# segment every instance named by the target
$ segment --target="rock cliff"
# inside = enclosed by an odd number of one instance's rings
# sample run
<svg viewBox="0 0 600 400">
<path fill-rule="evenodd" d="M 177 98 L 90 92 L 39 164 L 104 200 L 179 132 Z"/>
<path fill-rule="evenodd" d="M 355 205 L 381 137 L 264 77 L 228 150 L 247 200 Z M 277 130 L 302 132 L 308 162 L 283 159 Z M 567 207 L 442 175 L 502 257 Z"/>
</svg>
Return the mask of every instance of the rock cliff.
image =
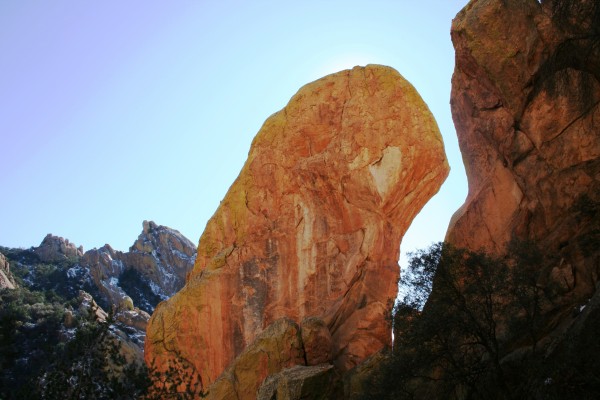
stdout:
<svg viewBox="0 0 600 400">
<path fill-rule="evenodd" d="M 390 331 L 386 318 L 397 290 L 399 243 L 415 215 L 439 188 L 448 173 L 442 140 L 433 117 L 413 87 L 391 68 L 371 65 L 333 74 L 302 87 L 284 109 L 268 118 L 252 143 L 247 162 L 206 227 L 200 240 L 196 262 L 184 288 L 170 299 L 157 307 L 147 328 L 146 362 L 164 370 L 182 360 L 195 374 L 203 389 L 213 382 L 244 349 L 256 347 L 255 339 L 276 320 L 287 318 L 299 323 L 307 317 L 318 317 L 329 332 L 324 333 L 315 323 L 314 331 L 331 341 L 324 355 L 314 355 L 314 360 L 331 359 L 339 371 L 348 370 L 390 342 Z M 260 385 L 258 381 L 247 384 L 254 390 Z M 263 371 L 258 364 L 243 367 Z M 264 375 L 255 372 L 252 379 L 264 379 Z M 245 399 L 256 392 L 235 395 Z M 320 345 L 314 341 L 307 347 L 317 349 Z"/>
<path fill-rule="evenodd" d="M 4 255 L 0 252 L 0 289 L 4 288 L 13 289 L 15 288 L 15 283 L 13 278 L 10 272 L 10 268 L 9 263 L 6 259 Z"/>
<path fill-rule="evenodd" d="M 447 241 L 457 246 L 503 254 L 510 240 L 535 241 L 549 254 L 557 256 L 554 265 L 549 266 L 543 286 L 559 286 L 563 303 L 568 306 L 591 297 L 600 273 L 597 244 L 599 240 L 600 162 L 600 6 L 595 0 L 559 1 L 488 0 L 470 2 L 456 17 L 452 25 L 452 38 L 456 51 L 456 65 L 452 83 L 451 107 L 469 182 L 469 193 L 465 203 L 454 215 L 447 234 Z"/>
</svg>

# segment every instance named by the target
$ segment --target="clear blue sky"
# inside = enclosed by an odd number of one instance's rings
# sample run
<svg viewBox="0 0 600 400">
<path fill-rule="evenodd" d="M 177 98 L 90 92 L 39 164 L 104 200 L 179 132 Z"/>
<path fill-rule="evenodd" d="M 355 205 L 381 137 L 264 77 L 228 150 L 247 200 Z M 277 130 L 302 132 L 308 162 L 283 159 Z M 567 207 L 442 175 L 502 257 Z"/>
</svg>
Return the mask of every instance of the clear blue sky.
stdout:
<svg viewBox="0 0 600 400">
<path fill-rule="evenodd" d="M 466 180 L 449 107 L 450 80 L 455 60 L 449 32 L 452 19 L 467 0 L 313 1 L 217 1 L 195 0 L 153 1 L 130 0 L 86 1 L 40 1 L 2 0 L 0 10 L 0 245 L 15 247 L 37 246 L 48 232 L 62 236 L 87 249 L 109 243 L 116 249 L 127 250 L 141 231 L 144 218 L 175 228 L 195 243 L 245 161 L 250 144 L 266 117 L 285 106 L 290 97 L 303 85 L 329 73 L 373 62 L 394 67 L 417 88 L 436 118 L 443 135 L 452 172 L 439 194 L 430 202 L 414 222 L 402 246 L 402 252 L 443 239 L 450 217 L 466 198 Z"/>
</svg>

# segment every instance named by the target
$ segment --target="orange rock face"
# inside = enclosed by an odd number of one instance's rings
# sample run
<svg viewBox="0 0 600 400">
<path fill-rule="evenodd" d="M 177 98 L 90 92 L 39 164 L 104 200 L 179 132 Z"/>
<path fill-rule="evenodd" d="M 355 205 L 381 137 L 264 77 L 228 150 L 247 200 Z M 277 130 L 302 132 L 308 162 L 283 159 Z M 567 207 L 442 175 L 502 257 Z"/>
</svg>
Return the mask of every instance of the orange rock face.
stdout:
<svg viewBox="0 0 600 400">
<path fill-rule="evenodd" d="M 473 1 L 453 20 L 452 37 L 456 50 L 456 64 L 452 85 L 451 106 L 469 181 L 469 195 L 463 207 L 455 214 L 446 238 L 456 246 L 501 253 L 512 237 L 538 241 L 548 253 L 559 254 L 562 259 L 549 278 L 569 292 L 577 287 L 578 296 L 589 296 L 598 277 L 598 206 L 600 199 L 600 44 L 600 6 L 596 0 L 554 1 L 493 0 L 489 1 Z M 593 249 L 585 248 L 583 239 L 597 243 Z"/>
<path fill-rule="evenodd" d="M 340 72 L 306 85 L 293 97 L 285 108 L 269 117 L 252 143 L 247 162 L 208 224 L 200 240 L 195 266 L 182 290 L 158 306 L 149 323 L 146 342 L 146 362 L 162 369 L 177 357 L 192 364 L 204 387 L 215 381 L 235 357 L 275 320 L 285 317 L 300 323 L 305 317 L 317 317 L 324 321 L 331 337 L 330 356 L 338 369 L 347 370 L 390 342 L 390 329 L 385 319 L 397 290 L 399 243 L 417 212 L 437 191 L 448 173 L 442 140 L 433 117 L 413 87 L 394 70 L 387 67 L 371 65 Z"/>
</svg>

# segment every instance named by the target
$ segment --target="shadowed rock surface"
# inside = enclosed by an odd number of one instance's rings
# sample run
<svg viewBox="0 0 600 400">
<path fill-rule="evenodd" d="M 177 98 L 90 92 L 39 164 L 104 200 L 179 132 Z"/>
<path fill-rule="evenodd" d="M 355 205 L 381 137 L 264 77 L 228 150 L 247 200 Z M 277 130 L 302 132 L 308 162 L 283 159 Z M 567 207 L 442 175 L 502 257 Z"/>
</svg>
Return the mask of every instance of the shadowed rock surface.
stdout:
<svg viewBox="0 0 600 400">
<path fill-rule="evenodd" d="M 560 287 L 562 301 L 566 307 L 592 297 L 600 273 L 598 261 L 600 182 L 600 5 L 594 0 L 570 1 L 494 0 L 470 2 L 453 20 L 452 37 L 456 52 L 456 65 L 452 83 L 451 107 L 469 182 L 469 192 L 466 202 L 454 215 L 446 239 L 455 246 L 503 254 L 511 238 L 539 243 L 546 253 L 556 257 L 555 264 L 548 268 L 543 285 Z"/>
</svg>

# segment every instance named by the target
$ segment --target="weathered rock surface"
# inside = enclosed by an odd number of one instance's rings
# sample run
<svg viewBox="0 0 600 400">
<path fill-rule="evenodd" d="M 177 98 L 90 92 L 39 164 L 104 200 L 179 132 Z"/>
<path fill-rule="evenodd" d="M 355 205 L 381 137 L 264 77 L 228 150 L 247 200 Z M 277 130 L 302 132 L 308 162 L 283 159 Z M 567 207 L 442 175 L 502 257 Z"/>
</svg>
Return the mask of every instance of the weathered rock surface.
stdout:
<svg viewBox="0 0 600 400">
<path fill-rule="evenodd" d="M 10 268 L 9 263 L 6 259 L 4 255 L 0 252 L 0 289 L 4 288 L 13 289 L 15 288 L 15 283 L 13 278 L 10 272 Z"/>
<path fill-rule="evenodd" d="M 89 271 L 93 281 L 101 293 L 106 299 L 110 305 L 114 305 L 120 307 L 126 300 L 127 295 L 123 289 L 119 286 L 119 277 L 125 270 L 125 266 L 121 260 L 122 253 L 114 251 L 110 245 L 106 245 L 98 249 L 93 249 L 86 252 L 80 260 L 80 264 Z"/>
<path fill-rule="evenodd" d="M 548 279 L 563 290 L 565 303 L 575 303 L 592 295 L 600 272 L 598 259 L 600 183 L 600 38 L 600 4 L 594 0 L 568 1 L 490 0 L 470 2 L 457 16 L 452 24 L 452 39 L 456 49 L 456 65 L 452 83 L 451 106 L 469 181 L 469 192 L 466 202 L 454 216 L 447 234 L 447 240 L 456 246 L 502 254 L 511 238 L 536 241 L 550 254 L 558 254 L 558 261 Z"/>
<path fill-rule="evenodd" d="M 134 308 L 135 309 L 118 311 L 114 316 L 114 320 L 110 327 L 109 333 L 112 339 L 120 343 L 119 353 L 130 363 L 142 364 L 143 360 L 143 347 L 147 323 L 150 317 L 149 314 L 141 310 Z M 94 320 L 103 323 L 107 323 L 108 317 L 108 313 L 98 305 L 91 294 L 81 290 L 78 297 L 78 305 L 76 309 L 72 311 L 68 310 L 65 314 L 65 326 L 68 326 L 75 315 L 81 318 Z"/>
<path fill-rule="evenodd" d="M 208 224 L 199 244 L 197 260 L 184 288 L 170 299 L 157 307 L 147 328 L 146 363 L 165 369 L 174 358 L 181 357 L 190 362 L 206 387 L 275 320 L 286 317 L 298 322 L 312 316 L 323 319 L 331 336 L 332 358 L 337 368 L 347 370 L 390 342 L 390 333 L 385 317 L 397 290 L 399 243 L 417 212 L 438 189 L 448 172 L 442 140 L 433 117 L 413 87 L 391 68 L 369 65 L 331 75 L 302 87 L 284 109 L 268 118 L 252 143 L 246 164 Z M 260 366 L 247 366 L 253 371 Z"/>
<path fill-rule="evenodd" d="M 310 400 L 328 399 L 328 390 L 331 387 L 333 371 L 333 366 L 325 364 L 314 366 L 295 366 L 284 370 L 274 375 L 268 377 L 259 389 L 256 398 L 258 400 L 293 400 L 312 399 Z"/>
<path fill-rule="evenodd" d="M 229 368 L 206 390 L 208 400 L 254 400 L 262 382 L 270 375 L 289 367 L 304 364 L 304 354 L 300 329 L 296 323 L 289 319 L 284 318 L 276 321 L 258 335 L 253 343 L 249 346 L 234 360 Z"/>
<path fill-rule="evenodd" d="M 363 398 L 364 394 L 369 392 L 369 384 L 373 374 L 378 372 L 378 368 L 384 363 L 388 361 L 390 354 L 380 351 L 367 358 L 364 362 L 358 365 L 343 376 L 344 395 L 344 399 L 353 400 Z"/>
<path fill-rule="evenodd" d="M 171 296 L 184 285 L 186 275 L 192 268 L 195 260 L 196 248 L 191 242 L 177 231 L 167 227 L 158 225 L 151 221 L 144 221 L 142 233 L 126 253 L 114 250 L 108 244 L 98 249 L 93 249 L 85 253 L 81 259 L 80 264 L 89 271 L 93 281 L 103 295 L 111 305 L 115 305 L 119 309 L 131 309 L 134 304 L 149 311 L 153 310 L 157 300 L 165 300 Z M 139 284 L 135 287 L 127 288 L 136 292 L 128 293 L 123 286 L 123 274 L 129 270 L 133 270 L 150 293 L 143 293 Z M 156 300 L 148 299 L 149 294 Z"/>
<path fill-rule="evenodd" d="M 303 320 L 301 324 L 301 332 L 306 361 L 306 365 L 311 366 L 332 362 L 332 354 L 333 346 L 331 334 L 324 321 L 316 317 L 308 317 Z"/>
<path fill-rule="evenodd" d="M 143 276 L 158 287 L 157 293 L 164 299 L 172 296 L 183 287 L 187 273 L 192 269 L 196 256 L 196 245 L 189 240 L 176 230 L 164 226 L 158 225 L 152 221 L 143 221 L 143 231 L 135 242 L 123 256 L 123 262 L 128 266 L 137 270 Z"/>
<path fill-rule="evenodd" d="M 83 246 L 76 247 L 76 245 L 61 237 L 53 236 L 52 234 L 48 234 L 41 243 L 39 247 L 32 248 L 42 262 L 58 262 L 72 258 L 76 258 L 83 255 Z"/>
</svg>

